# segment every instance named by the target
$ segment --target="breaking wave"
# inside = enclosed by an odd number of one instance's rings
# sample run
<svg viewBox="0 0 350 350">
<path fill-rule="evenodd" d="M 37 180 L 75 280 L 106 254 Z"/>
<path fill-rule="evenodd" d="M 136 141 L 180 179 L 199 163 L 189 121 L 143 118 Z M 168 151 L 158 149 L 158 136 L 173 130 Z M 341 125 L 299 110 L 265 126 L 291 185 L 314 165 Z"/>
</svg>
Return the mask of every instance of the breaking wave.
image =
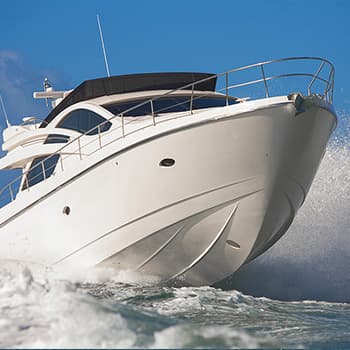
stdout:
<svg viewBox="0 0 350 350">
<path fill-rule="evenodd" d="M 13 263 L 0 270 L 0 348 L 129 348 L 134 347 L 153 348 L 176 347 L 215 347 L 219 345 L 226 347 L 236 346 L 250 348 L 274 344 L 270 339 L 258 339 L 242 329 L 216 325 L 187 322 L 181 313 L 190 315 L 192 311 L 197 312 L 204 309 L 200 304 L 215 297 L 221 293 L 212 288 L 196 289 L 176 289 L 160 287 L 146 276 L 125 272 L 112 276 L 109 271 L 99 270 L 90 272 L 87 280 L 73 282 L 59 279 L 49 274 L 42 273 L 35 277 L 29 268 L 17 263 Z M 224 297 L 230 305 L 241 295 L 237 292 L 232 292 L 232 302 L 229 293 Z"/>
<path fill-rule="evenodd" d="M 0 348 L 170 348 L 214 348 L 307 347 L 324 346 L 328 344 L 338 348 L 347 348 L 350 344 L 350 304 L 309 301 L 285 302 L 248 296 L 234 290 L 226 291 L 210 287 L 195 288 L 191 287 L 179 288 L 160 286 L 152 278 L 128 272 L 111 275 L 109 271 L 97 270 L 87 273 L 87 279 L 63 280 L 45 272 L 37 275 L 27 267 L 21 265 L 13 267 L 0 268 Z"/>
</svg>

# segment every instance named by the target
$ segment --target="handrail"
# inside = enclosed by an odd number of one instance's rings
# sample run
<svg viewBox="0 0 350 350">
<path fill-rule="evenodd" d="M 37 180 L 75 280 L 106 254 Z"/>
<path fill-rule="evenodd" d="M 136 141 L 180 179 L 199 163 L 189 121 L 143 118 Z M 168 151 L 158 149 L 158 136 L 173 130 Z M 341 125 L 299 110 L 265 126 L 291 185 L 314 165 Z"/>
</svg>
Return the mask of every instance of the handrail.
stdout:
<svg viewBox="0 0 350 350">
<path fill-rule="evenodd" d="M 311 90 L 317 80 L 325 85 L 324 90 L 317 93 L 327 102 L 332 103 L 333 99 L 334 81 L 334 67 L 331 62 L 323 58 L 302 56 L 303 57 L 294 57 L 265 61 L 236 68 L 204 78 L 175 89 L 166 92 L 139 103 L 106 120 L 84 133 L 71 140 L 37 164 L 36 167 L 41 166 L 44 180 L 46 180 L 45 166 L 44 162 L 55 155 L 60 155 L 60 161 L 61 171 L 65 170 L 63 160 L 72 155 L 78 155 L 80 160 L 83 159 L 82 149 L 96 141 L 98 145 L 96 149 L 91 154 L 111 143 L 147 127 L 143 124 L 140 129 L 132 130 L 128 133 L 126 127 L 130 123 L 125 123 L 125 117 L 130 112 L 150 103 L 152 126 L 157 126 L 156 116 L 158 111 L 154 111 L 154 102 L 170 95 L 173 95 L 180 91 L 186 90 L 187 95 L 190 87 L 188 114 L 193 115 L 193 101 L 201 97 L 209 96 L 212 92 L 195 91 L 195 86 L 202 83 L 215 79 L 224 78 L 224 87 L 215 91 L 218 92 L 223 92 L 226 99 L 226 105 L 229 105 L 230 92 L 234 89 L 257 84 L 263 83 L 266 98 L 271 96 L 271 91 L 267 83 L 282 78 L 297 77 L 312 78 L 306 87 L 308 96 L 312 94 Z M 266 75 L 265 67 L 274 65 L 278 63 L 292 61 L 309 61 L 320 62 L 320 64 L 314 73 L 305 72 L 305 73 L 296 72 L 271 75 Z M 3 187 L 0 191 L 0 207 L 3 194 L 8 190 L 12 202 L 15 198 L 13 188 L 16 183 L 24 181 L 27 185 L 27 189 L 29 192 L 28 179 L 29 170 L 28 170 Z M 231 84 L 229 82 L 230 75 L 236 77 L 238 72 L 252 70 L 259 68 L 260 78 Z M 117 118 L 121 118 L 121 125 L 103 133 L 103 125 Z M 120 130 L 120 135 L 116 138 L 103 145 L 102 141 L 103 136 L 108 134 Z M 81 138 L 88 135 L 97 129 L 97 137 L 84 145 L 81 144 Z M 72 144 L 76 144 L 78 149 L 74 152 L 67 152 L 68 155 L 63 159 L 64 151 L 68 149 Z M 320 76 L 327 66 L 329 71 L 327 78 Z M 167 118 L 168 121 L 179 117 L 177 112 L 174 117 Z M 174 107 L 176 104 L 166 107 L 169 108 Z"/>
<path fill-rule="evenodd" d="M 36 130 L 38 128 L 38 124 L 42 124 L 43 123 L 47 125 L 49 124 L 44 120 L 38 117 L 34 116 L 32 117 L 25 117 L 20 125 L 24 127 L 34 125 Z M 37 123 L 38 122 L 40 123 Z"/>
<path fill-rule="evenodd" d="M 323 60 L 320 65 L 312 79 L 309 84 L 307 88 L 308 92 L 309 96 L 311 92 L 311 87 L 315 81 L 316 79 L 319 75 L 325 63 Z"/>
</svg>

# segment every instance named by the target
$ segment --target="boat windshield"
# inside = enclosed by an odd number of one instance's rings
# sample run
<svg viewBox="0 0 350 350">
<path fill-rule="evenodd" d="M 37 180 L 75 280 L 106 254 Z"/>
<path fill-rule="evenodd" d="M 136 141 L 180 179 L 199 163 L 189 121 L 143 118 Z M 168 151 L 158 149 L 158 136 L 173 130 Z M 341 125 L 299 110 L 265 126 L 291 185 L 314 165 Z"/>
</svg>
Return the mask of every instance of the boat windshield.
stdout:
<svg viewBox="0 0 350 350">
<path fill-rule="evenodd" d="M 103 132 L 109 130 L 112 125 L 112 123 L 108 121 L 103 117 L 96 113 L 90 110 L 80 108 L 80 109 L 75 110 L 68 114 L 57 126 L 57 128 L 69 129 L 83 133 L 86 133 L 86 135 L 95 135 L 99 132 Z M 98 129 L 97 126 L 101 124 L 101 128 Z"/>
<path fill-rule="evenodd" d="M 189 111 L 191 107 L 191 96 L 168 96 L 153 101 L 153 111 L 155 114 L 168 113 L 174 113 L 178 112 Z M 126 102 L 118 102 L 102 106 L 115 115 L 123 113 L 126 116 L 137 117 L 152 114 L 152 107 L 150 103 L 146 103 L 143 105 L 129 111 L 126 111 L 137 105 L 150 100 L 149 98 L 145 98 Z M 202 97 L 194 96 L 192 103 L 192 110 L 218 107 L 222 107 L 227 105 L 226 96 Z M 235 99 L 231 97 L 228 100 L 228 104 L 231 105 L 239 102 Z"/>
<path fill-rule="evenodd" d="M 51 176 L 54 172 L 54 170 L 59 159 L 59 154 L 54 154 L 49 157 L 45 156 L 39 157 L 33 160 L 30 167 L 28 174 L 24 175 L 25 179 L 22 186 L 22 191 L 46 179 Z"/>
</svg>

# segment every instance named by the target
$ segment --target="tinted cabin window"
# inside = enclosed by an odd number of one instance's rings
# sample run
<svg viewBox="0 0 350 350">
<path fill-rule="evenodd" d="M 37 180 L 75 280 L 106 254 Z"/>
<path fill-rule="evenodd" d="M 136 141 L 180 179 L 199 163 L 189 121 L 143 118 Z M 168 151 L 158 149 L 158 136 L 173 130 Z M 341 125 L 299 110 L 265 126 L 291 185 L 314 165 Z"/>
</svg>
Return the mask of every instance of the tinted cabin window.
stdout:
<svg viewBox="0 0 350 350">
<path fill-rule="evenodd" d="M 74 130 L 83 133 L 87 133 L 87 135 L 94 135 L 99 133 L 97 126 L 104 122 L 100 127 L 100 132 L 103 132 L 109 130 L 112 124 L 104 118 L 96 113 L 92 111 L 84 109 L 79 109 L 74 111 L 69 114 L 59 123 L 57 127 L 67 129 Z"/>
<path fill-rule="evenodd" d="M 49 134 L 47 138 L 44 143 L 44 144 L 61 143 L 67 143 L 69 141 L 70 137 L 65 135 L 55 134 Z"/>
<path fill-rule="evenodd" d="M 34 159 L 31 165 L 25 181 L 23 185 L 22 190 L 26 189 L 40 182 L 49 177 L 53 174 L 54 170 L 59 159 L 59 155 L 55 154 L 49 158 L 44 161 L 43 164 L 39 164 L 48 156 L 40 157 Z"/>
<path fill-rule="evenodd" d="M 169 97 L 163 98 L 153 101 L 153 107 L 154 113 L 170 113 L 181 112 L 190 110 L 191 96 L 180 96 L 178 97 Z M 152 112 L 151 104 L 147 103 L 130 111 L 126 111 L 141 103 L 150 100 L 148 99 L 143 99 L 129 102 L 109 104 L 104 106 L 105 108 L 115 115 L 117 115 L 123 112 L 125 116 L 142 116 L 151 114 Z M 193 98 L 192 109 L 200 109 L 226 106 L 226 97 L 195 97 Z M 229 97 L 228 103 L 229 105 L 237 103 L 235 99 Z"/>
</svg>

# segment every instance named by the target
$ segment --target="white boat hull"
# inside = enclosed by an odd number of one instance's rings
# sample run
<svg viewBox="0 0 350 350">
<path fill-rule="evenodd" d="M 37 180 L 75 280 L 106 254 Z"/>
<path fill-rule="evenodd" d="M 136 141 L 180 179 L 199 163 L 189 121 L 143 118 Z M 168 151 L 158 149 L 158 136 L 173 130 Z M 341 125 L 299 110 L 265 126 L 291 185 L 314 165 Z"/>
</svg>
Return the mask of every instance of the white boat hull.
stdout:
<svg viewBox="0 0 350 350">
<path fill-rule="evenodd" d="M 37 189 L 15 200 L 24 202 L 20 211 L 11 205 L 2 215 L 0 257 L 21 260 L 62 268 L 71 267 L 108 266 L 118 269 L 131 269 L 159 276 L 164 280 L 176 279 L 192 285 L 206 285 L 219 281 L 236 271 L 241 265 L 259 255 L 286 231 L 304 200 L 325 150 L 326 144 L 336 122 L 334 114 L 325 108 L 316 105 L 299 114 L 291 101 L 269 105 L 249 109 L 235 113 L 235 105 L 221 108 L 222 113 L 204 117 L 195 115 L 188 117 L 183 125 L 178 120 L 164 123 L 163 129 L 155 130 L 152 135 L 144 135 L 139 142 L 121 150 L 117 144 L 100 151 L 99 158 L 93 166 L 87 165 L 83 176 L 78 175 L 67 179 L 67 171 L 41 185 L 51 187 L 53 191 L 44 188 L 41 196 Z M 175 165 L 162 168 L 158 163 L 165 158 L 175 159 Z M 70 207 L 69 216 L 63 213 L 63 207 Z"/>
</svg>

